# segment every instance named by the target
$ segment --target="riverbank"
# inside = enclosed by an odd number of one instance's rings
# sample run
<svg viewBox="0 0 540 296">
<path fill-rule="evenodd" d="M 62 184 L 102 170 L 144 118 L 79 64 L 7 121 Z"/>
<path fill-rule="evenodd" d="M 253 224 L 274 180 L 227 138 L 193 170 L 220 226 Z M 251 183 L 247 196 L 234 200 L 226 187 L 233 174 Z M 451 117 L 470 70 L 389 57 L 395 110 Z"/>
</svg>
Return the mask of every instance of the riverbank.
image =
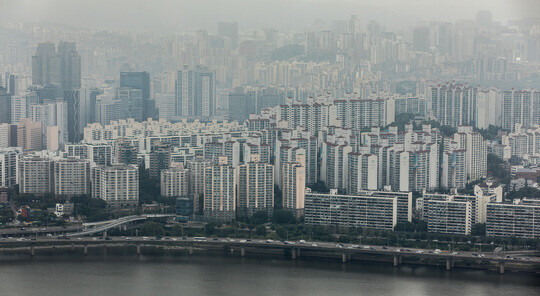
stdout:
<svg viewBox="0 0 540 296">
<path fill-rule="evenodd" d="M 540 274 L 540 264 L 534 263 L 527 260 L 519 260 L 514 262 L 510 259 L 495 257 L 488 253 L 484 258 L 484 254 L 439 253 L 428 250 L 408 249 L 397 249 L 373 246 L 337 245 L 321 243 L 305 244 L 283 244 L 279 242 L 253 241 L 237 241 L 225 239 L 202 241 L 178 239 L 174 238 L 166 240 L 142 239 L 138 241 L 115 238 L 111 240 L 98 240 L 92 239 L 87 241 L 75 240 L 37 241 L 15 242 L 9 247 L 0 248 L 0 254 L 27 257 L 52 256 L 65 254 L 78 255 L 99 255 L 110 256 L 116 254 L 121 256 L 138 255 L 167 256 L 191 256 L 218 255 L 226 257 L 269 257 L 280 259 L 296 261 L 301 260 L 331 260 L 348 264 L 366 263 L 386 265 L 397 267 L 403 265 L 439 267 L 447 270 L 456 269 L 479 269 L 502 273 L 508 271 Z"/>
</svg>

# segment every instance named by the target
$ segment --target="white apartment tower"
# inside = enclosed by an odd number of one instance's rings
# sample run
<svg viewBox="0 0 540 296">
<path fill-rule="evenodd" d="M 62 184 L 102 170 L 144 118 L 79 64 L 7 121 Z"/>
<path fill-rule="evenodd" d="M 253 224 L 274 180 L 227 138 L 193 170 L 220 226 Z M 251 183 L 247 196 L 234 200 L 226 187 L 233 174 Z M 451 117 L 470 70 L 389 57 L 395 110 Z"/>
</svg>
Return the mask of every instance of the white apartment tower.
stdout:
<svg viewBox="0 0 540 296">
<path fill-rule="evenodd" d="M 235 168 L 227 164 L 227 157 L 219 157 L 218 164 L 213 165 L 205 168 L 204 214 L 205 218 L 212 220 L 230 221 L 234 219 L 236 215 L 236 183 L 236 172 Z"/>
</svg>

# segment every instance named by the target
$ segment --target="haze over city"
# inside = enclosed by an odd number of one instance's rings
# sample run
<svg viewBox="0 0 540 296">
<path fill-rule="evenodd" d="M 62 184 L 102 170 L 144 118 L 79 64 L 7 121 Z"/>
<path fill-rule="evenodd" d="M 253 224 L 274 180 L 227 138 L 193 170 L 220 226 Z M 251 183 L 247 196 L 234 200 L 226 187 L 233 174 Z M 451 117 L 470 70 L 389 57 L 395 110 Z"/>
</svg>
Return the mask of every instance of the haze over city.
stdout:
<svg viewBox="0 0 540 296">
<path fill-rule="evenodd" d="M 538 295 L 540 267 L 540 1 L 536 0 L 295 0 L 153 0 L 33 0 L 0 0 L 0 295 L 354 295 Z"/>
<path fill-rule="evenodd" d="M 105 28 L 127 30 L 181 31 L 203 29 L 215 31 L 217 21 L 238 21 L 241 30 L 251 30 L 272 27 L 296 31 L 305 29 L 313 25 L 317 18 L 327 23 L 333 19 L 344 19 L 351 14 L 356 14 L 362 19 L 379 21 L 392 30 L 401 30 L 422 21 L 441 21 L 452 22 L 465 19 L 473 19 L 477 10 L 490 10 L 496 19 L 502 22 L 514 19 L 537 17 L 540 13 L 540 2 L 533 0 L 480 0 L 476 1 L 462 0 L 451 1 L 441 0 L 333 0 L 259 0 L 255 1 L 245 0 L 185 0 L 181 1 L 171 0 L 148 1 L 144 0 L 129 0 L 109 1 L 105 0 L 87 1 L 52 0 L 35 1 L 29 0 L 2 0 L 2 9 L 0 16 L 3 20 L 35 22 L 47 22 L 85 28 Z"/>
</svg>

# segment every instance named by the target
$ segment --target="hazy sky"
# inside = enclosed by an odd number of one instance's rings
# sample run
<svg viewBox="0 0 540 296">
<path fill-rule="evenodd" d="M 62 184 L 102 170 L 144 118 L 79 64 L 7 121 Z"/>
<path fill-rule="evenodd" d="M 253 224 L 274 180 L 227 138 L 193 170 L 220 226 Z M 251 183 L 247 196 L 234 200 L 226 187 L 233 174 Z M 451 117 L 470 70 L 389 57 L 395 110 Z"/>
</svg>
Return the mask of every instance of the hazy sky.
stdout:
<svg viewBox="0 0 540 296">
<path fill-rule="evenodd" d="M 407 27 L 423 20 L 453 21 L 463 19 L 473 19 L 477 11 L 481 9 L 491 10 L 495 20 L 504 21 L 526 17 L 540 17 L 540 0 L 0 0 L 0 21 L 45 21 L 83 27 L 101 28 L 106 27 L 118 29 L 184 31 L 202 28 L 215 31 L 217 21 L 239 21 L 240 30 L 258 29 L 268 27 L 300 29 L 313 23 L 317 17 L 326 21 L 334 19 L 346 19 L 352 14 L 357 14 L 363 20 L 377 20 L 385 23 L 391 28 Z"/>
</svg>

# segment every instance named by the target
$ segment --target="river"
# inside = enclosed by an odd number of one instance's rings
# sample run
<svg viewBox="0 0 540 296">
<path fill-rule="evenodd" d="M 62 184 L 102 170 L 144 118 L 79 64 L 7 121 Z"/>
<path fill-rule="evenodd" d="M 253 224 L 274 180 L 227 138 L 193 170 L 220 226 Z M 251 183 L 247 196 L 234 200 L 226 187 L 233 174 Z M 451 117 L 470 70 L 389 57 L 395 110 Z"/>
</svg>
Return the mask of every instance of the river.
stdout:
<svg viewBox="0 0 540 296">
<path fill-rule="evenodd" d="M 23 295 L 57 296 L 70 295 L 114 295 L 121 296 L 150 295 L 296 295 L 435 295 L 439 296 L 454 295 L 540 295 L 540 277 L 532 274 L 509 273 L 500 276 L 497 272 L 463 269 L 446 270 L 442 268 L 401 265 L 398 269 L 386 264 L 354 262 L 343 264 L 336 260 L 291 260 L 263 257 L 244 257 L 212 255 L 148 256 L 92 254 L 88 256 L 72 254 L 34 257 L 10 255 L 0 256 L 0 296 Z"/>
</svg>

